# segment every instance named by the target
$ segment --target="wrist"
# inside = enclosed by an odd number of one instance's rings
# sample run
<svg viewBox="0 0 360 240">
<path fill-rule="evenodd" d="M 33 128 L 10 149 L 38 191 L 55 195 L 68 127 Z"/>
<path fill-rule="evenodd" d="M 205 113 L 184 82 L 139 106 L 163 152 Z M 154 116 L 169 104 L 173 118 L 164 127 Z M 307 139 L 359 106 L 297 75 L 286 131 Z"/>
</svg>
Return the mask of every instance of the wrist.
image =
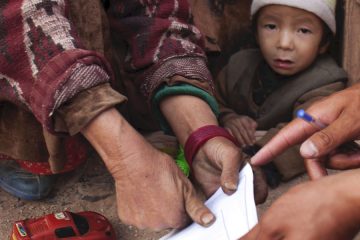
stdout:
<svg viewBox="0 0 360 240">
<path fill-rule="evenodd" d="M 179 141 L 181 145 L 184 145 L 189 136 L 193 132 L 197 129 L 207 125 L 218 125 L 218 123 L 215 115 L 207 103 L 201 99 L 197 97 L 185 95 L 175 95 L 177 96 L 172 96 L 165 99 L 161 102 L 160 107 L 164 115 L 168 121 Z"/>
<path fill-rule="evenodd" d="M 175 110 L 181 110 L 185 107 L 187 107 L 187 103 L 188 99 L 196 99 L 200 100 L 208 105 L 212 111 L 215 116 L 217 116 L 219 111 L 217 102 L 214 97 L 208 92 L 201 88 L 185 83 L 177 83 L 173 85 L 164 85 L 159 88 L 154 95 L 151 100 L 152 105 L 152 109 L 159 122 L 160 126 L 165 133 L 170 134 L 174 134 L 174 129 L 173 129 L 168 116 L 165 111 L 166 111 L 170 110 L 170 114 L 176 114 Z M 168 110 L 167 109 L 166 105 L 170 105 L 169 104 L 173 107 L 179 107 L 175 109 L 170 107 Z M 183 100 L 176 102 L 181 95 Z M 176 99 L 174 104 L 173 98 Z"/>
<path fill-rule="evenodd" d="M 238 144 L 235 138 L 226 131 L 225 129 L 215 125 L 208 125 L 200 128 L 191 133 L 186 142 L 185 145 L 184 149 L 185 157 L 190 167 L 191 167 L 193 159 L 201 147 L 209 140 L 216 137 L 223 137 L 229 140 L 235 144 L 235 145 L 239 145 Z"/>
<path fill-rule="evenodd" d="M 121 115 L 113 107 L 112 109 L 105 111 L 91 121 L 81 132 L 94 148 L 102 159 L 111 173 L 120 172 L 125 165 L 124 160 L 131 152 L 135 152 L 138 145 L 136 142 L 142 139 L 139 135 Z"/>
</svg>

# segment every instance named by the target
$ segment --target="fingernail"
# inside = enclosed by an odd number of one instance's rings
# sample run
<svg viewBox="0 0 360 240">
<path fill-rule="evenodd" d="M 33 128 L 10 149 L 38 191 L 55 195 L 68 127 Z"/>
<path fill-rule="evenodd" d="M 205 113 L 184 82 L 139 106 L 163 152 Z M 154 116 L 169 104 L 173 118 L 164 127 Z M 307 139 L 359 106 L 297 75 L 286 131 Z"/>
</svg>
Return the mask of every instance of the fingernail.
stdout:
<svg viewBox="0 0 360 240">
<path fill-rule="evenodd" d="M 237 185 L 233 183 L 227 182 L 223 185 L 228 189 L 233 191 L 237 190 Z"/>
<path fill-rule="evenodd" d="M 318 154 L 318 150 L 316 146 L 314 145 L 312 141 L 308 140 L 302 144 L 300 148 L 300 152 L 303 157 L 307 157 L 311 158 L 312 157 L 316 157 Z"/>
<path fill-rule="evenodd" d="M 201 219 L 203 224 L 206 226 L 210 225 L 215 219 L 214 215 L 213 215 L 210 213 L 205 213 L 207 214 L 203 215 Z"/>
</svg>

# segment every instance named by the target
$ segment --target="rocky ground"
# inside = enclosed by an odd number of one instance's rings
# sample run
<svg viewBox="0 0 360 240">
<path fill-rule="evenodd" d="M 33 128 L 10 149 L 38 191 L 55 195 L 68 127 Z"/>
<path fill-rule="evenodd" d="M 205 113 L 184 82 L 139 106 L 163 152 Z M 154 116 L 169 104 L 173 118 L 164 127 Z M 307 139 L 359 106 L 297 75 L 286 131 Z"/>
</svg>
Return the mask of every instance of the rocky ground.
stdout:
<svg viewBox="0 0 360 240">
<path fill-rule="evenodd" d="M 72 174 L 65 175 L 58 179 L 56 188 L 51 196 L 43 202 L 30 202 L 19 200 L 0 190 L 0 240 L 9 239 L 13 222 L 20 219 L 35 217 L 54 212 L 69 210 L 75 212 L 87 210 L 95 211 L 104 215 L 110 220 L 114 227 L 119 240 L 157 240 L 164 233 L 154 233 L 146 231 L 140 231 L 135 228 L 124 225 L 119 222 L 116 213 L 116 208 L 113 183 L 111 176 L 108 173 L 99 158 L 94 155 L 86 165 Z M 258 206 L 259 217 L 270 205 L 276 199 L 290 187 L 302 181 L 306 181 L 306 177 L 304 176 L 282 185 L 276 189 L 270 191 L 270 195 L 265 203 Z M 359 236 L 356 240 L 360 240 Z"/>
</svg>

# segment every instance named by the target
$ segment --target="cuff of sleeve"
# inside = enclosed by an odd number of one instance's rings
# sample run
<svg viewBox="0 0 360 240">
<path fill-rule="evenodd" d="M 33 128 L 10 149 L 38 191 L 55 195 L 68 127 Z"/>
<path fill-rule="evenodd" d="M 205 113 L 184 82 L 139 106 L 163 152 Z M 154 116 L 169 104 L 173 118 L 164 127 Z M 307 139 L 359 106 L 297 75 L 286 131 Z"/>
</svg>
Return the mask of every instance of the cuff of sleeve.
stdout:
<svg viewBox="0 0 360 240">
<path fill-rule="evenodd" d="M 80 132 L 88 123 L 102 112 L 110 108 L 127 100 L 126 97 L 111 88 L 109 83 L 105 83 L 100 85 L 81 92 L 78 95 L 71 99 L 71 101 L 64 104 L 57 109 L 55 113 L 56 117 L 55 124 L 56 131 L 63 131 L 69 132 L 70 135 L 74 135 Z M 63 122 L 64 124 L 59 123 Z"/>
<path fill-rule="evenodd" d="M 184 57 L 177 57 L 161 62 L 157 63 L 155 67 L 150 68 L 148 72 L 146 72 L 145 79 L 142 85 L 142 91 L 145 97 L 152 98 L 153 94 L 165 82 L 169 85 L 173 85 L 172 82 L 178 80 L 176 76 L 180 76 L 184 78 L 184 79 L 180 81 L 186 81 L 195 82 L 192 85 L 200 84 L 203 89 L 210 92 L 214 92 L 214 87 L 212 82 L 212 78 L 207 66 L 204 58 L 196 56 L 193 57 L 188 56 Z"/>
<path fill-rule="evenodd" d="M 173 134 L 170 126 L 165 118 L 162 114 L 159 105 L 162 100 L 167 97 L 177 95 L 189 95 L 198 97 L 205 101 L 210 107 L 216 116 L 218 118 L 219 112 L 218 105 L 214 97 L 207 92 L 201 89 L 191 85 L 187 84 L 180 84 L 178 85 L 168 86 L 166 85 L 162 86 L 155 94 L 152 99 L 152 108 L 156 117 L 159 121 L 161 127 L 164 132 L 168 134 Z"/>
<path fill-rule="evenodd" d="M 80 49 L 74 49 L 70 50 L 64 51 L 50 59 L 39 71 L 36 78 L 37 80 L 30 89 L 29 104 L 32 112 L 39 122 L 50 132 L 54 132 L 54 122 L 53 115 L 57 108 L 71 99 L 82 91 L 104 83 L 109 82 L 111 71 L 105 59 L 101 56 L 94 52 Z"/>
</svg>

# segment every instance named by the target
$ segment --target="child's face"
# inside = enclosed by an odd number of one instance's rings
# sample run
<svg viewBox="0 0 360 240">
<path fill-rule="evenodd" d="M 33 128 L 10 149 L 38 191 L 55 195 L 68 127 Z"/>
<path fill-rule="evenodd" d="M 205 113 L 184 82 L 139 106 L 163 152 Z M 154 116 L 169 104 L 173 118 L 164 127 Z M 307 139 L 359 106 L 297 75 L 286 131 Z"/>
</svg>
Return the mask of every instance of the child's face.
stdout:
<svg viewBox="0 0 360 240">
<path fill-rule="evenodd" d="M 257 39 L 261 50 L 266 61 L 274 71 L 282 75 L 293 75 L 304 70 L 312 64 L 318 54 L 325 51 L 327 47 L 321 47 L 321 43 L 324 31 L 322 20 L 315 15 L 304 10 L 281 5 L 270 5 L 261 9 L 258 16 L 257 27 Z"/>
</svg>

